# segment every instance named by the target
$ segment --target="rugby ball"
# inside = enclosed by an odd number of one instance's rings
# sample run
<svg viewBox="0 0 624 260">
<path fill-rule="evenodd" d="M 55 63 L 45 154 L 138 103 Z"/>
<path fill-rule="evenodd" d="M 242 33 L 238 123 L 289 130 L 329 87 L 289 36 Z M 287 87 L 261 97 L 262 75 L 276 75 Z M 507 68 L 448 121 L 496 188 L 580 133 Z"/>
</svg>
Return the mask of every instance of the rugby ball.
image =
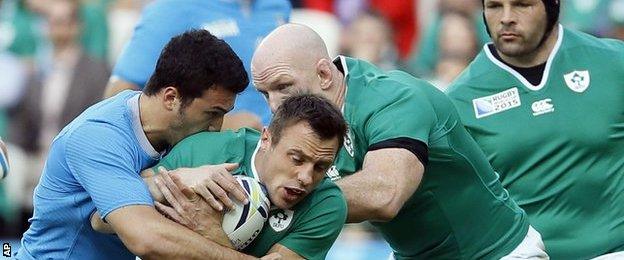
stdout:
<svg viewBox="0 0 624 260">
<path fill-rule="evenodd" d="M 268 217 L 270 207 L 270 203 L 266 189 L 263 184 L 250 177 L 238 175 L 234 176 L 246 192 L 248 196 L 249 203 L 245 205 L 233 198 L 231 199 L 235 204 L 235 208 L 225 213 L 223 218 L 222 227 L 235 249 L 241 250 L 248 246 L 258 235 L 261 231 Z"/>
<path fill-rule="evenodd" d="M 9 162 L 6 155 L 6 148 L 4 145 L 4 144 L 0 138 L 0 179 L 3 179 L 8 174 L 9 170 Z"/>
</svg>

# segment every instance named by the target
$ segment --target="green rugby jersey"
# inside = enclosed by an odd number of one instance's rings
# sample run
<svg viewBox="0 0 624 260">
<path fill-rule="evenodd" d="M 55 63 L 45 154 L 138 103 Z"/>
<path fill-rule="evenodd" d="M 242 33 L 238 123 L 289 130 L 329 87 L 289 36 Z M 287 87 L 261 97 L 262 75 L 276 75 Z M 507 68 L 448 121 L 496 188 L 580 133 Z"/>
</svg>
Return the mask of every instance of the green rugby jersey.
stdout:
<svg viewBox="0 0 624 260">
<path fill-rule="evenodd" d="M 512 198 L 528 213 L 531 224 L 542 234 L 548 254 L 554 259 L 587 259 L 607 252 L 624 250 L 624 43 L 620 41 L 599 39 L 589 35 L 559 27 L 559 40 L 547 61 L 541 84 L 533 86 L 513 70 L 496 59 L 486 46 L 450 88 L 448 94 L 454 102 L 466 127 L 482 148 L 496 171 L 500 173 L 503 186 L 510 191 Z"/>
<path fill-rule="evenodd" d="M 426 82 L 399 71 L 384 72 L 366 62 L 340 56 L 336 63 L 344 73 L 347 87 L 343 114 L 349 126 L 348 136 L 336 160 L 337 171 L 327 173 L 334 178 L 353 174 L 361 169 L 364 157 L 370 147 L 381 142 L 403 137 L 418 140 L 427 145 L 429 155 L 421 184 L 394 219 L 388 222 L 377 222 L 373 223 L 381 232 L 392 248 L 397 259 L 474 259 L 478 258 L 495 259 L 506 255 L 518 246 L 528 232 L 528 224 L 525 213 L 510 199 L 484 155 L 462 125 L 458 115 L 450 100 L 441 92 Z"/>
<path fill-rule="evenodd" d="M 347 209 L 344 197 L 340 190 L 329 178 L 325 178 L 315 189 L 293 208 L 285 210 L 275 208 L 271 210 L 269 219 L 256 239 L 243 252 L 259 257 L 264 256 L 274 244 L 279 243 L 307 259 L 324 259 L 328 251 L 340 232 L 346 220 Z M 243 128 L 235 132 L 230 131 L 218 132 L 203 132 L 195 134 L 184 139 L 179 143 L 154 167 L 163 166 L 168 169 L 173 169 L 183 167 L 196 167 L 209 164 L 232 163 L 239 163 L 239 168 L 235 174 L 240 174 L 252 177 L 262 173 L 257 173 L 252 165 L 260 137 L 259 133 L 255 130 Z"/>
</svg>

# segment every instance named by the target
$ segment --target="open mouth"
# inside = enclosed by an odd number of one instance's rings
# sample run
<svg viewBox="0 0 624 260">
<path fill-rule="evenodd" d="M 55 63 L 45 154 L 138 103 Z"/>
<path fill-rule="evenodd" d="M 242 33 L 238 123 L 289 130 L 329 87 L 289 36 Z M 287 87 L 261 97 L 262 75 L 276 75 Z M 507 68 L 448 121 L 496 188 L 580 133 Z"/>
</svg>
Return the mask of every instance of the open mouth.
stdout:
<svg viewBox="0 0 624 260">
<path fill-rule="evenodd" d="M 305 195 L 306 193 L 307 192 L 303 189 L 292 187 L 284 187 L 284 189 L 286 193 L 287 196 L 286 197 L 287 200 L 295 200 Z"/>
</svg>

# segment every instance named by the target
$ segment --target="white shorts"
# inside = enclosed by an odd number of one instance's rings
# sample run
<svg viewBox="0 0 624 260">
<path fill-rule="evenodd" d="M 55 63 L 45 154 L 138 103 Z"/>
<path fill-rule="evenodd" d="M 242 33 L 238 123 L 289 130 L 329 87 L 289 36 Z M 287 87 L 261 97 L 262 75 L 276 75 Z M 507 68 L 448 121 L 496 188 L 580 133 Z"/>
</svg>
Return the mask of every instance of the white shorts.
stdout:
<svg viewBox="0 0 624 260">
<path fill-rule="evenodd" d="M 521 259 L 542 260 L 550 259 L 548 255 L 545 251 L 545 246 L 542 240 L 540 233 L 530 226 L 527 234 L 521 243 L 509 254 L 501 258 L 501 260 L 517 260 Z"/>
<path fill-rule="evenodd" d="M 617 252 L 604 255 L 594 258 L 591 259 L 593 260 L 619 260 L 624 259 L 624 251 L 620 251 L 622 252 Z"/>
<path fill-rule="evenodd" d="M 501 258 L 501 260 L 518 260 L 522 259 L 541 260 L 546 260 L 550 259 L 545 251 L 545 247 L 540 234 L 533 227 L 529 226 L 529 229 L 527 234 L 521 243 L 509 254 Z M 387 260 L 394 260 L 395 258 L 392 252 Z M 610 259 L 599 259 L 602 260 L 612 260 Z"/>
</svg>

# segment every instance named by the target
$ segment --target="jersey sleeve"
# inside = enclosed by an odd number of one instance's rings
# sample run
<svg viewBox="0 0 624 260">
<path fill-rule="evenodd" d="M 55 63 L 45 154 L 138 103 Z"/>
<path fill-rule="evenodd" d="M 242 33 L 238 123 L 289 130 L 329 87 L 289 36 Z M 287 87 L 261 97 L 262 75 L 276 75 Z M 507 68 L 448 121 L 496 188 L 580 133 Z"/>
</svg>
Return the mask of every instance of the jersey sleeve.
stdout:
<svg viewBox="0 0 624 260">
<path fill-rule="evenodd" d="M 243 140 L 237 139 L 237 135 L 244 135 L 244 132 L 235 132 L 227 131 L 223 132 L 201 132 L 190 136 L 184 139 L 174 146 L 168 154 L 163 158 L 159 162 L 153 169 L 156 173 L 158 167 L 162 166 L 169 170 L 185 167 L 193 168 L 205 165 L 219 164 L 227 162 L 236 162 L 244 156 L 235 152 L 244 153 L 244 142 L 235 142 L 232 140 Z"/>
<path fill-rule="evenodd" d="M 364 125 L 364 133 L 369 147 L 387 140 L 398 139 L 412 139 L 428 145 L 429 141 L 429 135 L 436 121 L 436 114 L 431 103 L 424 95 L 414 91 L 409 91 L 399 95 L 394 99 L 389 98 L 377 107 L 382 107 L 373 112 Z"/>
<path fill-rule="evenodd" d="M 318 201 L 310 209 L 297 223 L 295 227 L 290 231 L 288 235 L 277 243 L 288 248 L 294 252 L 307 259 L 325 259 L 326 255 L 338 236 L 346 220 L 347 214 L 347 207 L 345 199 L 340 190 Z"/>
<path fill-rule="evenodd" d="M 105 125 L 85 124 L 79 128 L 67 138 L 65 145 L 66 162 L 71 173 L 90 196 L 103 219 L 111 212 L 122 207 L 130 205 L 154 205 L 148 189 L 139 175 L 139 169 L 135 165 L 138 155 L 132 151 L 132 144 L 119 130 Z"/>
<path fill-rule="evenodd" d="M 141 17 L 134 30 L 132 37 L 126 45 L 118 58 L 113 70 L 113 76 L 137 85 L 142 89 L 155 69 L 157 61 L 164 46 L 168 43 L 171 38 L 184 31 L 187 26 L 185 21 L 179 19 L 175 13 L 177 9 L 172 3 L 172 1 L 156 1 L 144 9 Z"/>
</svg>

